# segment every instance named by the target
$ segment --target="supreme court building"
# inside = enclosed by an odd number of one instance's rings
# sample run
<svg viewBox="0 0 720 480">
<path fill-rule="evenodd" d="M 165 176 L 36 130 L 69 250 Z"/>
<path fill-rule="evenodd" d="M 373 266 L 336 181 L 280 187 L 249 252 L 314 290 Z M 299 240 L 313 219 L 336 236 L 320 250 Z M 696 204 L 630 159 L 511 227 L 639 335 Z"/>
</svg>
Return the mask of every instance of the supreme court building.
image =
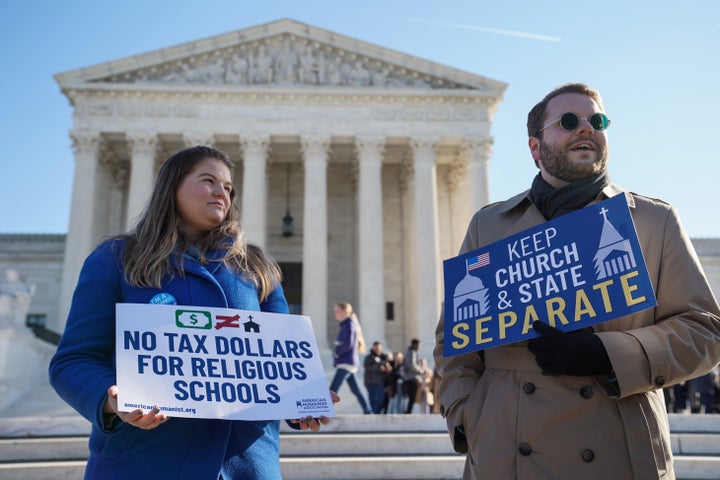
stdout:
<svg viewBox="0 0 720 480">
<path fill-rule="evenodd" d="M 488 170 L 492 142 L 491 121 L 506 87 L 504 83 L 404 54 L 291 20 L 279 21 L 59 74 L 55 78 L 74 108 L 72 138 L 75 155 L 72 205 L 62 267 L 58 313 L 48 320 L 48 327 L 61 333 L 79 271 L 86 256 L 105 237 L 128 230 L 148 200 L 159 164 L 176 150 L 196 144 L 211 145 L 228 153 L 236 164 L 234 184 L 248 241 L 265 247 L 283 269 L 286 294 L 293 312 L 311 316 L 321 348 L 331 345 L 338 328 L 332 314 L 332 303 L 348 300 L 358 313 L 367 342 L 379 340 L 394 350 L 404 350 L 413 336 L 421 339 L 424 352 L 431 350 L 442 297 L 442 259 L 456 254 L 471 215 L 489 201 Z"/>
<path fill-rule="evenodd" d="M 74 108 L 71 136 L 76 157 L 71 213 L 67 235 L 0 234 L 0 287 L 4 286 L 2 274 L 14 269 L 34 291 L 26 322 L 61 334 L 82 261 L 103 238 L 129 229 L 149 198 L 158 164 L 174 152 L 189 145 L 210 144 L 228 153 L 236 165 L 234 181 L 247 239 L 266 248 L 280 263 L 284 276 L 284 287 L 292 312 L 311 316 L 321 349 L 331 346 L 337 331 L 331 304 L 348 300 L 358 313 L 367 341 L 382 340 L 386 350 L 404 351 L 412 337 L 421 338 L 421 355 L 429 359 L 442 297 L 442 259 L 456 255 L 472 213 L 489 201 L 488 170 L 492 142 L 491 121 L 507 85 L 291 20 L 282 20 L 205 39 L 59 74 L 55 77 Z M 720 239 L 692 239 L 715 294 L 720 296 Z"/>
</svg>

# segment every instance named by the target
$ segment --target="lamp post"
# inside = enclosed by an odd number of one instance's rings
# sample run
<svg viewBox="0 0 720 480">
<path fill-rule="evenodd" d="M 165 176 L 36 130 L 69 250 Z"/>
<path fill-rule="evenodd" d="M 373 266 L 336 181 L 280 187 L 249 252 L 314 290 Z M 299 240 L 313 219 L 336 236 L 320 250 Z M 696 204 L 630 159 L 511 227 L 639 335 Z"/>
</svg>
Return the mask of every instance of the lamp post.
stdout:
<svg viewBox="0 0 720 480">
<path fill-rule="evenodd" d="M 286 163 L 286 213 L 282 220 L 282 236 L 287 237 L 293 236 L 293 222 L 294 220 L 290 213 L 289 207 L 290 205 L 290 163 Z"/>
</svg>

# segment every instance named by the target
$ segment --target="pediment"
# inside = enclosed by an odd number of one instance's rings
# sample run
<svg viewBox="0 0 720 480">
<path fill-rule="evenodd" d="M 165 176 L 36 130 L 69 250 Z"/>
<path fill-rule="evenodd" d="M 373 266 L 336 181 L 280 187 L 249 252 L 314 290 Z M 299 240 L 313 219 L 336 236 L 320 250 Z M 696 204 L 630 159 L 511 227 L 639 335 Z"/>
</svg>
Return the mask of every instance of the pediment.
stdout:
<svg viewBox="0 0 720 480">
<path fill-rule="evenodd" d="M 501 96 L 506 86 L 504 83 L 425 60 L 291 20 L 281 20 L 274 22 L 143 54 L 55 75 L 62 88 L 79 88 L 102 84 L 110 86 L 131 85 L 138 87 L 149 85 L 215 86 L 348 87 L 360 88 L 447 89 L 475 90 L 491 96 Z"/>
</svg>

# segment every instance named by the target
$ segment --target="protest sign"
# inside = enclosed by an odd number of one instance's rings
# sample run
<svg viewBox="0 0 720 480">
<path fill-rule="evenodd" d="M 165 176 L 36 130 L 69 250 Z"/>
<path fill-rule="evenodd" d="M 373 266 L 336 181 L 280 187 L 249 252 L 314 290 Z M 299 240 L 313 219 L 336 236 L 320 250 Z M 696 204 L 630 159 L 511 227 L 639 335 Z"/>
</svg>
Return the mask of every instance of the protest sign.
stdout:
<svg viewBox="0 0 720 480">
<path fill-rule="evenodd" d="M 540 320 L 564 331 L 576 330 L 656 306 L 656 301 L 625 195 L 621 194 L 552 220 L 476 250 L 444 261 L 445 311 L 443 356 L 451 356 L 538 337 L 532 328 L 533 321 Z"/>
<path fill-rule="evenodd" d="M 116 334 L 118 405 L 120 411 L 147 410 L 157 406 L 166 416 L 247 420 L 291 419 L 309 416 L 335 416 L 334 410 L 310 319 L 304 316 L 220 308 L 168 305 L 138 304 L 116 304 Z"/>
</svg>

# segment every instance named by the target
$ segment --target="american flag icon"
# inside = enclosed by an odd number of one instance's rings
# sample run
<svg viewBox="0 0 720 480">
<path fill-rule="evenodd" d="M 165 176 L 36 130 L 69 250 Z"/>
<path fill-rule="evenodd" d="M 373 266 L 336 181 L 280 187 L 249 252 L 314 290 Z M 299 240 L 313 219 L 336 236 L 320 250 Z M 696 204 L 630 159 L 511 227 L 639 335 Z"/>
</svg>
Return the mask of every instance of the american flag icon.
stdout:
<svg viewBox="0 0 720 480">
<path fill-rule="evenodd" d="M 467 261 L 467 267 L 468 271 L 470 271 L 486 266 L 490 264 L 490 260 L 489 251 L 484 253 L 476 256 L 469 257 L 466 261 Z"/>
</svg>

